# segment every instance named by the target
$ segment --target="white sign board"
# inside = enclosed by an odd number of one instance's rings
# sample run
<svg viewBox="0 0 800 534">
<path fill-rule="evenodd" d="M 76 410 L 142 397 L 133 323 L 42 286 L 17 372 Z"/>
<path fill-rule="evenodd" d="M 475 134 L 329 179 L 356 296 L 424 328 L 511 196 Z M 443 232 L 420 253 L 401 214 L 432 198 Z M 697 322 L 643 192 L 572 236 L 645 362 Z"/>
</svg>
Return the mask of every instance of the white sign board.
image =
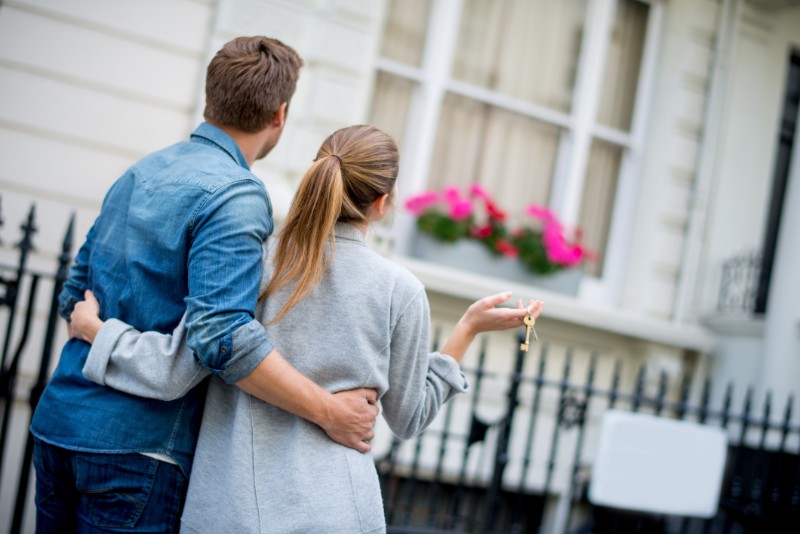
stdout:
<svg viewBox="0 0 800 534">
<path fill-rule="evenodd" d="M 594 464 L 588 498 L 593 504 L 639 511 L 707 518 L 716 515 L 727 450 L 727 435 L 722 429 L 684 421 L 673 420 L 649 415 L 609 410 L 603 417 L 598 453 Z"/>
</svg>

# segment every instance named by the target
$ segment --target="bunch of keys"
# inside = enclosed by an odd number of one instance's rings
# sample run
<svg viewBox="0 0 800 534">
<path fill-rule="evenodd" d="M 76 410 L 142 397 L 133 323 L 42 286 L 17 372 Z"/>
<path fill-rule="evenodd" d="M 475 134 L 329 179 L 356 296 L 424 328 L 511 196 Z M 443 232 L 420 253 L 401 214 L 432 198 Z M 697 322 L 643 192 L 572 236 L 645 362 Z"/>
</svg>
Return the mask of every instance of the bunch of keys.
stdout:
<svg viewBox="0 0 800 534">
<path fill-rule="evenodd" d="M 529 344 L 531 331 L 533 334 L 534 341 L 538 341 L 538 337 L 534 328 L 535 320 L 530 314 L 523 319 L 523 321 L 526 327 L 526 331 L 525 342 L 520 344 L 520 350 L 527 352 L 529 348 Z"/>
</svg>

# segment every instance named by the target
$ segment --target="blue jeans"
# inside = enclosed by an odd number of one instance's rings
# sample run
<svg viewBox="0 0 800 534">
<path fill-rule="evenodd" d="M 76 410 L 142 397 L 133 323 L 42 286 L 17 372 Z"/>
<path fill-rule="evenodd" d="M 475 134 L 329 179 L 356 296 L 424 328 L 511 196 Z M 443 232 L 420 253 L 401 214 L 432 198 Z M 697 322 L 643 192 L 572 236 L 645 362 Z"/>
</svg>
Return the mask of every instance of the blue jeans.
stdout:
<svg viewBox="0 0 800 534">
<path fill-rule="evenodd" d="M 72 451 L 51 445 L 36 439 L 34 450 L 34 464 L 36 475 L 37 534 L 93 534 L 113 532 L 169 533 L 177 532 L 188 481 L 178 466 L 137 454 L 102 454 Z"/>
</svg>

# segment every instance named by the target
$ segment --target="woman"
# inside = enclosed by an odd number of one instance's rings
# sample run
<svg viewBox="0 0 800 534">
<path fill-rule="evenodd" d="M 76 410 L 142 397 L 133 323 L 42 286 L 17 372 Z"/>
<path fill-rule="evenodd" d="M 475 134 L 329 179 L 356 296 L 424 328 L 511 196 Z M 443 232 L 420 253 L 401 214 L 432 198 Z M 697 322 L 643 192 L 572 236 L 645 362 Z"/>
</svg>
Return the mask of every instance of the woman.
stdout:
<svg viewBox="0 0 800 534">
<path fill-rule="evenodd" d="M 363 239 L 370 223 L 383 219 L 390 208 L 398 169 L 397 147 L 389 136 L 372 126 L 354 126 L 336 131 L 326 139 L 301 182 L 277 243 L 270 242 L 265 262 L 263 291 L 258 313 L 277 349 L 302 373 L 331 391 L 364 387 L 377 390 L 387 424 L 402 439 L 418 434 L 433 420 L 442 404 L 468 386 L 458 364 L 477 332 L 521 327 L 524 316 L 541 314 L 542 302 L 530 302 L 527 309 L 494 308 L 511 297 L 507 292 L 483 299 L 470 306 L 439 353 L 429 353 L 430 314 L 423 286 L 412 274 L 366 247 Z M 184 532 L 385 532 L 385 522 L 377 474 L 371 457 L 332 442 L 320 428 L 211 377 L 182 524 Z M 139 395 L 166 398 L 178 396 L 208 373 L 192 362 L 183 345 L 183 324 L 171 335 L 140 333 L 114 319 L 101 323 L 90 299 L 75 309 L 72 325 L 93 347 L 83 372 L 88 378 Z"/>
</svg>

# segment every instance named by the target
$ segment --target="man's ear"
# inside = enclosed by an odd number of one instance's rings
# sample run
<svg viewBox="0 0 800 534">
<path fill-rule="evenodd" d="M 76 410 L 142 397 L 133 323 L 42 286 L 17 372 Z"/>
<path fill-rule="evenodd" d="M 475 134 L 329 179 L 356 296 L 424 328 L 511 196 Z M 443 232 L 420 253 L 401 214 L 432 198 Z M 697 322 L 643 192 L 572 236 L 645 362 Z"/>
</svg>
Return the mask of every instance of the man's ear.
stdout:
<svg viewBox="0 0 800 534">
<path fill-rule="evenodd" d="M 286 116 L 287 112 L 288 104 L 287 102 L 283 102 L 280 106 L 278 110 L 274 115 L 272 119 L 272 125 L 278 128 L 283 128 L 286 121 Z"/>
</svg>

